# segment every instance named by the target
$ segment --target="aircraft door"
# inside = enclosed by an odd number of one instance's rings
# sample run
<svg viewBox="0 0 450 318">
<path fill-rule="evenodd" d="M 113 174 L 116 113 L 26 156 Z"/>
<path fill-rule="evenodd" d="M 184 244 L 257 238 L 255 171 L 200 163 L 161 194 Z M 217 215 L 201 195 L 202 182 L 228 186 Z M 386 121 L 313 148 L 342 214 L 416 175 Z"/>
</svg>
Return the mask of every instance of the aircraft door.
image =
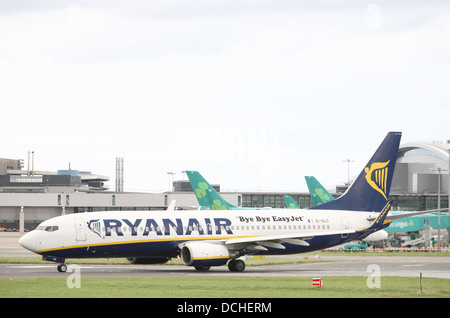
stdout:
<svg viewBox="0 0 450 318">
<path fill-rule="evenodd" d="M 78 218 L 74 219 L 74 220 L 76 232 L 76 240 L 79 241 L 86 241 L 86 231 L 84 219 Z"/>
<path fill-rule="evenodd" d="M 342 230 L 347 230 L 349 229 L 349 225 L 348 218 L 347 216 L 341 216 L 341 220 Z M 341 238 L 348 238 L 349 234 L 347 233 L 342 233 L 341 236 Z"/>
</svg>

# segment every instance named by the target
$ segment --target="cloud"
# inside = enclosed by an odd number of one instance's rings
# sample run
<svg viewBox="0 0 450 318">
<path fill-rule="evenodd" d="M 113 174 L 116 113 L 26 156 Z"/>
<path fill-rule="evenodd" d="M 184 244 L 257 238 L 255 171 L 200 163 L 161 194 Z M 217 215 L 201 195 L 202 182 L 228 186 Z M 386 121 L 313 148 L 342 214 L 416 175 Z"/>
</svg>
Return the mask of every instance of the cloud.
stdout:
<svg viewBox="0 0 450 318">
<path fill-rule="evenodd" d="M 223 173 L 224 182 L 240 184 L 246 176 L 251 180 L 261 171 L 274 164 L 261 161 L 258 152 L 250 153 L 252 138 L 263 132 L 276 136 L 277 161 L 285 165 L 277 171 L 284 176 L 298 165 L 306 175 L 307 168 L 320 161 L 304 159 L 324 155 L 321 149 L 329 149 L 328 157 L 337 158 L 337 166 L 348 156 L 344 153 L 363 144 L 377 144 L 388 130 L 404 130 L 404 138 L 448 139 L 445 116 L 448 112 L 450 57 L 448 4 L 438 1 L 428 4 L 414 2 L 404 6 L 380 0 L 373 9 L 369 2 L 347 1 L 336 4 L 332 1 L 151 1 L 78 1 L 43 1 L 37 6 L 34 1 L 0 2 L 0 84 L 2 91 L 0 106 L 7 121 L 1 129 L 2 133 L 14 132 L 2 145 L 7 157 L 19 156 L 34 147 L 49 164 L 62 165 L 53 160 L 55 149 L 64 149 L 64 163 L 76 157 L 85 169 L 113 176 L 115 170 L 104 171 L 104 161 L 114 162 L 115 155 L 123 156 L 128 164 L 151 162 L 162 171 L 183 165 L 181 158 L 190 159 L 192 164 L 208 164 L 212 172 L 215 164 L 223 166 L 228 163 L 236 168 L 236 173 Z M 198 149 L 193 140 L 198 138 L 197 122 L 207 136 L 205 145 Z M 137 172 L 130 182 L 140 189 L 147 187 Z M 223 162 L 220 155 L 221 148 L 232 148 Z M 165 161 L 169 153 L 181 153 L 181 157 Z M 195 148 L 209 159 L 196 160 Z M 221 146 L 210 151 L 214 140 Z M 247 145 L 241 154 L 237 148 Z M 287 177 L 283 177 L 285 184 L 291 184 Z"/>
</svg>

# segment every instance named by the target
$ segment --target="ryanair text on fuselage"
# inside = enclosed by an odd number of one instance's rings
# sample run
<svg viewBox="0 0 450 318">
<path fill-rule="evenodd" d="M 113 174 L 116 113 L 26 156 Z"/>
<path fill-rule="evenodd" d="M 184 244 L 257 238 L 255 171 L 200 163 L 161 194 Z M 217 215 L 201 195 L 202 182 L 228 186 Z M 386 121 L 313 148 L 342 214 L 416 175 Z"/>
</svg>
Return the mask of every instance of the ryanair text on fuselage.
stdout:
<svg viewBox="0 0 450 318">
<path fill-rule="evenodd" d="M 185 227 L 181 218 L 177 218 L 174 220 L 167 218 L 162 218 L 159 222 L 151 217 L 147 219 L 138 219 L 131 221 L 128 219 L 102 219 L 90 220 L 87 224 L 89 229 L 101 237 L 100 225 L 102 221 L 105 231 L 105 236 L 111 236 L 113 232 L 119 236 L 124 236 L 123 230 L 125 226 L 130 228 L 131 236 L 138 236 L 138 227 L 143 227 L 142 236 L 148 236 L 150 232 L 154 232 L 158 235 L 173 235 L 174 233 L 177 235 L 191 235 L 194 230 L 200 235 L 213 235 L 213 226 L 215 229 L 215 234 L 220 236 L 224 232 L 229 235 L 233 234 L 231 227 L 231 221 L 226 218 L 204 218 L 201 223 L 197 218 L 189 218 Z"/>
</svg>

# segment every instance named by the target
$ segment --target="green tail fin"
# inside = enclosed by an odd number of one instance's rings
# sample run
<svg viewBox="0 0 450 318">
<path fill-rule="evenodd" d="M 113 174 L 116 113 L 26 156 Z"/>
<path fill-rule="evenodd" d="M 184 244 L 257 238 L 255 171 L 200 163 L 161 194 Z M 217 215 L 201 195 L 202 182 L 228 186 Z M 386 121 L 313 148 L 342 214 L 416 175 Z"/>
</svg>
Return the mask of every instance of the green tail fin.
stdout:
<svg viewBox="0 0 450 318">
<path fill-rule="evenodd" d="M 320 205 L 327 202 L 334 200 L 334 197 L 319 183 L 315 177 L 311 176 L 305 176 L 305 180 L 306 180 L 312 201 L 314 206 Z"/>
<path fill-rule="evenodd" d="M 217 192 L 202 176 L 199 172 L 195 171 L 185 171 L 189 179 L 200 206 L 209 208 L 212 210 L 228 210 L 236 208 L 236 207 L 230 204 L 221 197 Z"/>
<path fill-rule="evenodd" d="M 285 205 L 286 203 L 286 208 L 291 209 L 300 209 L 299 205 L 298 205 L 290 195 L 284 195 Z"/>
</svg>

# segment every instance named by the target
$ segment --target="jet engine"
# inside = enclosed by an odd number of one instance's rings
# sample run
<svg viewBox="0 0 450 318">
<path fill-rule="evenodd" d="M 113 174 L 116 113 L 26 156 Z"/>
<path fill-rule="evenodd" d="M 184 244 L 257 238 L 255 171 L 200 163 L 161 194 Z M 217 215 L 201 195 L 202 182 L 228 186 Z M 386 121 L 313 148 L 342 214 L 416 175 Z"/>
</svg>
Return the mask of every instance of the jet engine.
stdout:
<svg viewBox="0 0 450 318">
<path fill-rule="evenodd" d="M 169 258 L 163 258 L 165 257 L 158 258 L 155 257 L 151 258 L 126 258 L 127 262 L 130 264 L 163 264 L 169 261 Z"/>
<path fill-rule="evenodd" d="M 365 238 L 364 239 L 365 241 L 369 241 L 371 242 L 384 240 L 388 239 L 388 233 L 384 230 L 379 230 L 379 231 L 372 233 Z"/>
<path fill-rule="evenodd" d="M 231 257 L 229 250 L 223 245 L 210 243 L 198 242 L 189 242 L 184 245 L 181 249 L 180 254 L 181 259 L 184 265 L 193 266 L 197 269 L 206 270 L 211 266 L 218 266 L 225 265 Z"/>
</svg>

